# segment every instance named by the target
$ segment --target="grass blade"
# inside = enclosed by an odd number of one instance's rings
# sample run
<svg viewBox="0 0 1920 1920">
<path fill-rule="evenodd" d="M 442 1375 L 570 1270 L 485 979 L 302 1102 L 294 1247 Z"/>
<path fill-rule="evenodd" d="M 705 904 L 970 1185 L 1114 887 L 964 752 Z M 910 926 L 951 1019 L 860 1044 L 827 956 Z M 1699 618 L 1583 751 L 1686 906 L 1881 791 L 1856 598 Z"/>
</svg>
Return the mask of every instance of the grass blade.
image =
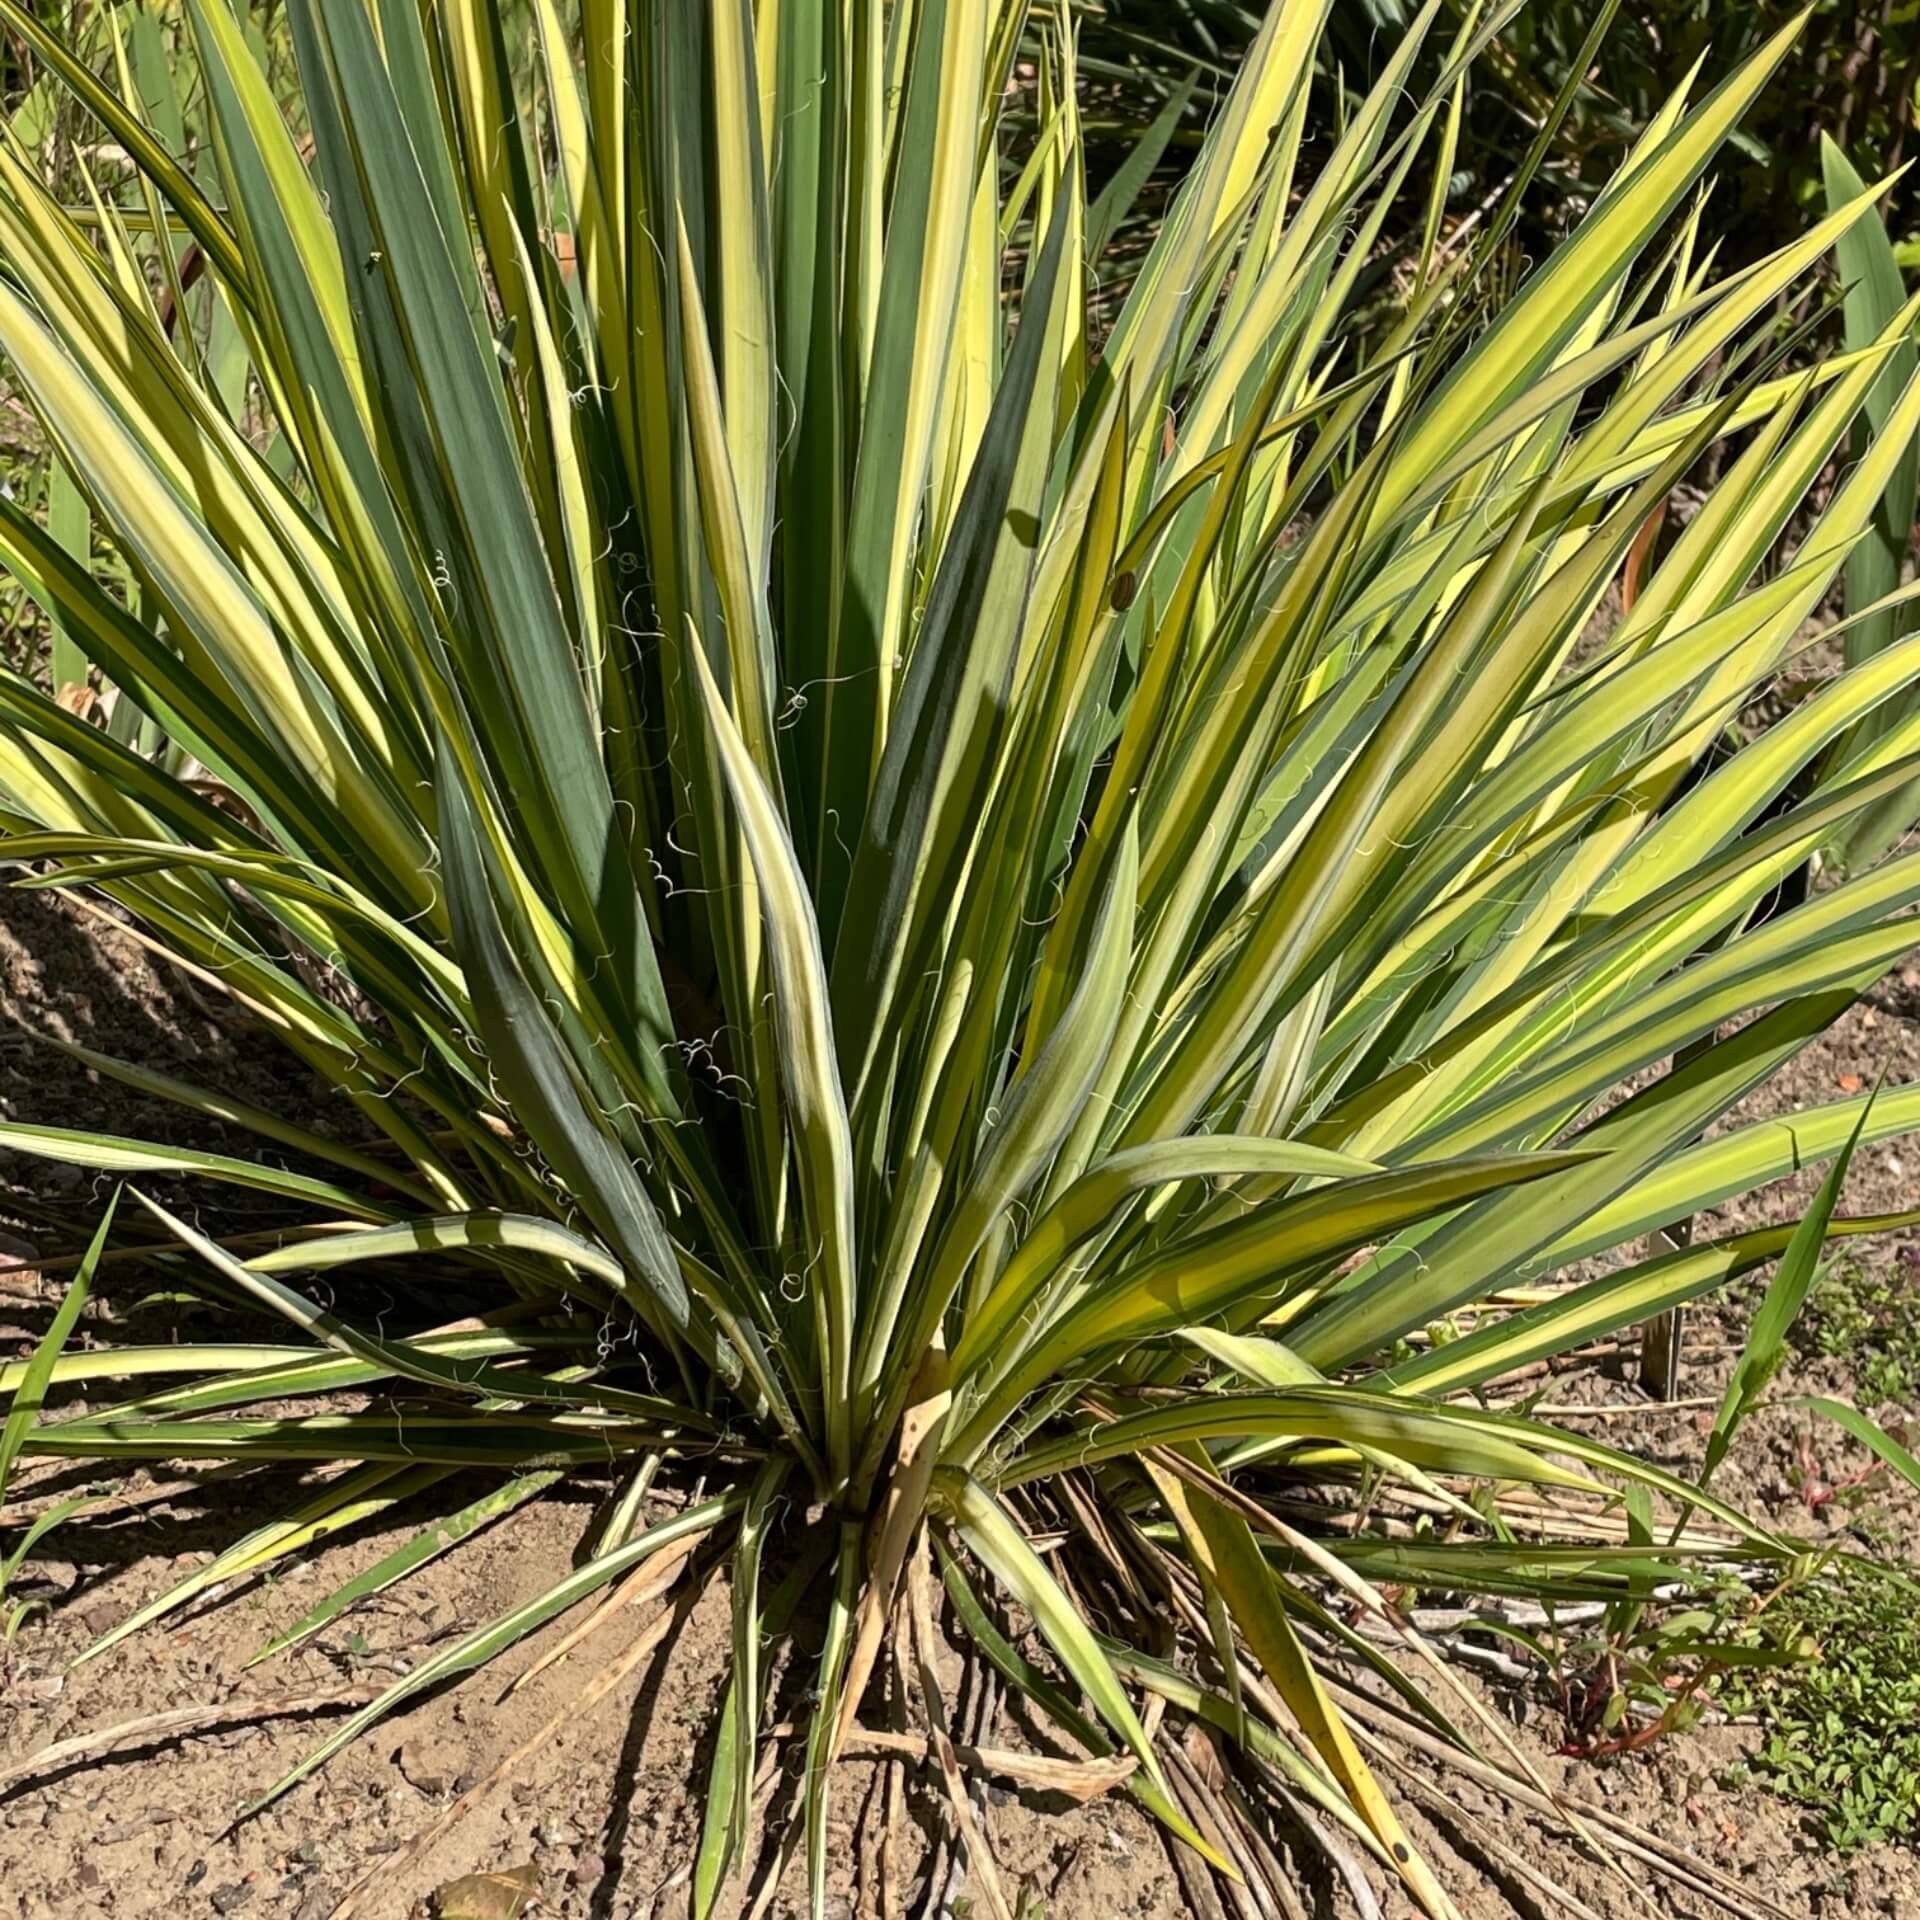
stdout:
<svg viewBox="0 0 1920 1920">
<path fill-rule="evenodd" d="M 93 1276 L 111 1229 L 118 1198 L 117 1192 L 103 1213 L 84 1258 L 14 1389 L 4 1426 L 0 1428 L 0 1499 L 4 1496 L 13 1471 L 39 1415 L 60 1354 L 78 1321 L 88 1296 Z"/>
</svg>

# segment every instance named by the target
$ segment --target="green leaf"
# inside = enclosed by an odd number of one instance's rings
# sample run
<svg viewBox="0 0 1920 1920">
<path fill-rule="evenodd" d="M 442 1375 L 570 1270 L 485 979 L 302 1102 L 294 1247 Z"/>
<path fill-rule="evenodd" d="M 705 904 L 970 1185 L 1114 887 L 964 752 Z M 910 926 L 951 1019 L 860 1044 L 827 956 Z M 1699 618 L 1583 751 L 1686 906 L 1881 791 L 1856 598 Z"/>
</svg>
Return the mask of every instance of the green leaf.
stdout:
<svg viewBox="0 0 1920 1920">
<path fill-rule="evenodd" d="M 852 1455 L 848 1434 L 854 1318 L 857 1310 L 854 1258 L 855 1204 L 852 1138 L 836 1053 L 819 927 L 778 808 L 748 753 L 697 645 L 692 652 L 702 694 L 755 872 L 767 923 L 783 1086 L 794 1133 L 804 1210 L 821 1270 L 813 1285 L 818 1362 L 826 1389 L 829 1461 L 843 1473 Z"/>
<path fill-rule="evenodd" d="M 156 1202 L 136 1192 L 136 1199 L 185 1245 L 220 1272 L 232 1285 L 343 1355 L 389 1374 L 470 1395 L 563 1407 L 596 1404 L 676 1425 L 683 1421 L 694 1432 L 713 1432 L 713 1423 L 692 1410 L 678 1410 L 670 1402 L 588 1382 L 576 1384 L 523 1370 L 495 1367 L 483 1358 L 466 1359 L 438 1353 L 416 1342 L 387 1338 L 361 1330 L 276 1277 L 244 1264 Z"/>
<path fill-rule="evenodd" d="M 0 1147 L 38 1158 L 124 1175 L 169 1173 L 196 1176 L 298 1200 L 364 1221 L 389 1218 L 393 1209 L 307 1175 L 236 1158 L 85 1131 L 16 1123 L 0 1124 Z"/>
<path fill-rule="evenodd" d="M 1105 1759 L 1115 1751 L 1114 1741 L 1072 1701 L 1061 1687 L 1021 1655 L 996 1625 L 969 1584 L 958 1558 L 936 1534 L 933 1543 L 941 1566 L 943 1583 L 955 1613 L 970 1639 L 1004 1678 L 1092 1756 Z M 1175 1836 L 1224 1874 L 1231 1871 L 1229 1864 L 1180 1813 L 1171 1798 L 1149 1779 L 1137 1772 L 1127 1779 L 1124 1790 Z"/>
<path fill-rule="evenodd" d="M 759 1705 L 763 1691 L 759 1578 L 768 1530 L 793 1463 L 790 1457 L 775 1455 L 762 1464 L 750 1488 L 741 1519 L 733 1563 L 733 1676 L 738 1704 L 731 1729 L 734 1750 L 730 1767 L 735 1785 L 730 1804 L 728 1858 L 738 1858 L 745 1848 L 755 1772 Z"/>
<path fill-rule="evenodd" d="M 1053 1579 L 1039 1555 L 993 1497 L 973 1477 L 944 1468 L 934 1476 L 934 1495 L 970 1548 L 1034 1618 L 1049 1646 L 1110 1728 L 1135 1755 L 1153 1784 L 1164 1792 L 1167 1786 L 1147 1735 L 1086 1620 Z"/>
<path fill-rule="evenodd" d="M 1804 1396 L 1790 1404 L 1804 1406 L 1829 1418 L 1866 1446 L 1879 1458 L 1915 1487 L 1920 1487 L 1920 1459 L 1867 1416 L 1848 1404 L 1823 1396 Z"/>
<path fill-rule="evenodd" d="M 443 755 L 443 857 L 457 944 L 465 960 L 475 1013 L 521 1121 L 623 1263 L 623 1285 L 643 1289 L 651 1311 L 676 1330 L 690 1324 L 688 1296 L 671 1243 L 636 1171 L 601 1125 L 576 1065 L 567 1055 L 540 1000 L 527 980 L 505 937 L 477 830 L 450 757 Z"/>
<path fill-rule="evenodd" d="M 1253 1654 L 1310 1741 L 1383 1848 L 1392 1856 L 1407 1887 L 1429 1911 L 1444 1910 L 1447 1900 L 1425 1859 L 1414 1849 L 1305 1650 L 1276 1591 L 1276 1584 L 1245 1519 L 1200 1489 L 1192 1501 L 1193 1517 L 1204 1541 L 1212 1572 Z"/>
<path fill-rule="evenodd" d="M 965 235 L 979 158 L 988 16 L 985 0 L 927 0 L 899 23 L 906 86 L 895 149 L 900 159 L 886 208 L 886 243 L 871 315 L 853 308 L 854 364 L 860 369 L 859 434 L 852 475 L 838 615 L 826 634 L 794 636 L 795 680 L 818 682 L 819 695 L 802 716 L 796 757 L 804 770 L 804 838 L 814 850 L 823 931 L 833 941 L 845 876 L 837 851 L 851 829 L 865 818 L 872 775 L 885 734 L 883 717 L 906 629 L 910 540 L 932 452 L 936 408 L 946 371 L 965 261 Z M 884 189 L 876 175 L 848 188 L 876 202 Z M 864 239 L 856 223 L 848 246 L 858 259 Z M 859 110 L 870 113 L 880 103 L 856 96 Z M 878 39 L 877 19 L 860 30 Z"/>
<path fill-rule="evenodd" d="M 0 1561 L 0 1597 L 4 1595 L 13 1578 L 36 1545 L 57 1527 L 73 1516 L 97 1504 L 100 1496 L 81 1493 L 63 1497 L 33 1518 L 10 1551 Z"/>
<path fill-rule="evenodd" d="M 1195 67 L 1177 84 L 1142 136 L 1132 144 L 1098 196 L 1087 207 L 1084 246 L 1087 259 L 1096 263 L 1127 220 L 1185 115 L 1201 76 Z"/>
<path fill-rule="evenodd" d="M 231 1579 L 253 1573 L 386 1509 L 444 1477 L 442 1470 L 377 1463 L 337 1477 L 288 1513 L 253 1530 L 140 1607 L 94 1641 L 77 1657 L 75 1665 L 94 1659 L 140 1629 L 177 1610 L 198 1595 Z"/>
<path fill-rule="evenodd" d="M 1904 307 L 1908 293 L 1882 215 L 1871 210 L 1863 214 L 1835 245 L 1837 268 L 1844 287 L 1845 339 L 1849 349 L 1871 344 Z M 1920 496 L 1920 437 L 1898 456 L 1875 509 L 1873 530 L 1845 563 L 1848 613 L 1867 609 L 1899 586 Z M 1920 789 L 1911 788 L 1852 823 L 1839 845 L 1843 861 L 1856 869 L 1876 859 L 1920 812 Z M 1868 399 L 1857 440 L 1884 432 L 1897 395 L 1920 366 L 1920 350 L 1910 337 L 1888 359 Z M 1858 624 L 1847 636 L 1847 662 L 1858 665 L 1884 650 L 1898 638 L 1902 623 L 1898 611 L 1890 609 Z M 1834 209 L 1862 192 L 1861 179 L 1839 147 L 1823 132 L 1820 138 L 1821 169 L 1828 206 Z M 1831 756 L 1840 767 L 1896 728 L 1912 703 L 1893 702 L 1859 724 Z"/>
<path fill-rule="evenodd" d="M 855 1101 L 884 1051 L 901 985 L 916 982 L 964 866 L 993 768 L 1037 546 L 1037 530 L 1047 476 L 1057 367 L 1052 363 L 1065 233 L 1056 221 L 1028 287 L 1022 320 L 905 671 L 846 883 L 847 919 L 833 952 L 833 1003 Z"/>
<path fill-rule="evenodd" d="M 1784 1252 L 1798 1226 L 1762 1229 L 1660 1254 L 1572 1288 L 1534 1307 L 1492 1318 L 1469 1333 L 1385 1368 L 1373 1377 L 1375 1385 L 1438 1395 L 1481 1384 L 1545 1357 L 1575 1350 L 1703 1296 Z M 1828 1238 L 1902 1230 L 1920 1223 L 1920 1209 L 1907 1213 L 1828 1221 Z"/>
<path fill-rule="evenodd" d="M 1043 1328 L 1000 1380 L 959 1446 L 979 1443 L 1024 1396 L 1074 1359 L 1278 1296 L 1288 1278 L 1360 1246 L 1388 1238 L 1401 1227 L 1457 1210 L 1478 1196 L 1578 1172 L 1592 1163 L 1585 1154 L 1544 1154 L 1462 1161 L 1350 1179 L 1256 1208 L 1245 1220 L 1212 1229 L 1143 1263 Z"/>
<path fill-rule="evenodd" d="M 84 570 L 90 562 L 92 517 L 88 505 L 65 464 L 56 458 L 48 471 L 48 532 Z M 83 641 L 73 633 L 64 619 L 54 614 L 51 662 L 54 690 L 86 686 L 88 667 Z"/>
<path fill-rule="evenodd" d="M 1388 1454 L 1425 1468 L 1539 1485 L 1593 1489 L 1593 1478 L 1558 1464 L 1552 1455 L 1581 1461 L 1705 1510 L 1743 1538 L 1767 1538 L 1730 1506 L 1710 1499 L 1678 1477 L 1633 1456 L 1544 1423 L 1380 1395 L 1365 1389 L 1326 1387 L 1208 1394 L 1171 1400 L 1082 1430 L 1024 1453 L 1011 1463 L 998 1482 L 1004 1488 L 1158 1447 L 1230 1437 L 1313 1439 Z"/>
<path fill-rule="evenodd" d="M 336 1589 L 250 1656 L 245 1665 L 251 1667 L 297 1646 L 364 1599 L 384 1591 L 479 1530 L 529 1501 L 561 1478 L 559 1469 L 547 1469 L 513 1478 L 488 1491 L 450 1515 L 440 1516 L 396 1549 Z"/>
<path fill-rule="evenodd" d="M 861 1531 L 850 1522 L 843 1524 L 833 1589 L 818 1667 L 818 1703 L 810 1716 L 807 1741 L 804 1822 L 809 1897 L 816 1911 L 824 1907 L 828 1865 L 829 1811 L 832 1743 L 837 1725 L 863 1569 Z"/>
<path fill-rule="evenodd" d="M 1087 1171 L 1040 1217 L 1019 1243 L 989 1296 L 969 1309 L 952 1364 L 956 1375 L 968 1374 L 1000 1345 L 1071 1251 L 1111 1223 L 1123 1205 L 1137 1193 L 1189 1181 L 1254 1176 L 1300 1176 L 1319 1178 L 1372 1174 L 1382 1171 L 1378 1164 L 1310 1144 L 1228 1135 L 1215 1135 L 1151 1143 L 1114 1154 Z"/>
<path fill-rule="evenodd" d="M 24 1370 L 0 1430 L 0 1498 L 3 1498 L 14 1468 L 38 1420 L 60 1353 L 76 1326 L 89 1293 L 93 1275 L 110 1232 L 118 1200 L 117 1190 L 99 1221 L 82 1262 Z"/>
<path fill-rule="evenodd" d="M 1853 1133 L 1824 1178 L 1812 1204 L 1787 1245 L 1748 1331 L 1712 1426 L 1700 1475 L 1703 1485 L 1724 1458 L 1736 1431 L 1785 1359 L 1787 1337 L 1819 1275 L 1821 1253 L 1851 1158 L 1870 1109 L 1871 1102 L 1862 1109 Z"/>
</svg>

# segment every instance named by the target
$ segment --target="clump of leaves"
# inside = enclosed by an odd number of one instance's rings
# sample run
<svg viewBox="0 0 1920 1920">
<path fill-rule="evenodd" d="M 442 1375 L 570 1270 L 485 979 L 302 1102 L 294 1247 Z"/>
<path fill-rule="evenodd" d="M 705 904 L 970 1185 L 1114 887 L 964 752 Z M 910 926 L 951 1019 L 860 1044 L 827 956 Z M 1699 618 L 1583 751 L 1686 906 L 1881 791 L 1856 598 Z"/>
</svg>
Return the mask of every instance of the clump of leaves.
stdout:
<svg viewBox="0 0 1920 1920">
<path fill-rule="evenodd" d="M 260 1651 L 274 1658 L 563 1478 L 600 1502 L 577 1564 L 425 1658 L 266 1792 L 285 1793 L 387 1712 L 628 1581 L 728 1579 L 735 1635 L 691 1896 L 705 1917 L 749 1854 L 776 1660 L 808 1663 L 798 1834 L 819 1909 L 835 1768 L 894 1626 L 916 1641 L 924 1713 L 940 1726 L 931 1555 L 972 1650 L 1213 1865 L 1212 1816 L 1155 1735 L 1169 1710 L 1217 1729 L 1259 1785 L 1280 1768 L 1438 1920 L 1456 1912 L 1347 1727 L 1336 1648 L 1405 1676 L 1325 1603 L 1392 1586 L 1629 1601 L 1696 1561 L 1775 1564 L 1788 1549 L 1715 1495 L 1598 1441 L 1472 1404 L 1486 1383 L 1722 1286 L 1788 1247 L 1774 1229 L 1641 1259 L 1652 1228 L 1920 1120 L 1920 1087 L 1713 1132 L 1911 945 L 1920 856 L 1895 856 L 1774 915 L 1779 880 L 1920 774 L 1919 637 L 1885 625 L 1841 677 L 1726 755 L 1713 742 L 1789 654 L 1914 463 L 1920 380 L 1904 370 L 1918 302 L 1897 297 L 1848 356 L 1783 371 L 1778 314 L 1814 301 L 1843 238 L 1889 255 L 1872 184 L 1749 268 L 1716 274 L 1704 180 L 1794 44 L 1789 26 L 1711 86 L 1690 75 L 1548 262 L 1493 293 L 1531 170 L 1458 247 L 1440 244 L 1469 72 L 1513 8 L 1419 11 L 1365 98 L 1326 97 L 1327 0 L 1283 0 L 1268 12 L 1108 324 L 1092 327 L 1101 249 L 1139 179 L 1087 195 L 1073 14 L 1036 10 L 1040 139 L 1003 166 L 1007 78 L 1030 13 L 1018 0 L 578 0 L 287 0 L 300 128 L 227 0 L 186 0 L 187 62 L 213 130 L 201 178 L 154 124 L 119 58 L 80 58 L 17 0 L 0 17 L 101 125 L 129 191 L 76 210 L 0 146 L 0 355 L 137 592 L 123 601 L 40 518 L 0 498 L 0 559 L 141 724 L 99 728 L 23 676 L 0 674 L 0 848 L 31 883 L 97 895 L 311 1068 L 345 1123 L 318 1128 L 94 1051 L 84 1063 L 254 1138 L 234 1155 L 8 1121 L 0 1144 L 133 1176 L 133 1216 L 285 1327 L 284 1341 L 77 1355 L 65 1377 L 133 1379 L 127 1398 L 22 1425 L 20 1455 L 307 1466 L 299 1496 L 107 1638 L 421 1498 L 440 1515 Z M 139 1193 L 149 1170 L 269 1192 L 306 1223 L 265 1252 L 225 1243 Z M 1650 517 L 1723 441 L 1722 472 L 1598 652 L 1581 646 Z M 1347 327 L 1382 235 L 1416 232 L 1385 334 Z M 403 1323 L 380 1276 L 399 1266 L 448 1311 Z M 1771 1330 L 1715 1427 L 1723 1445 L 1773 1363 Z M 1056 1682 L 996 1626 L 1011 1601 L 1052 1651 Z M 1621 1487 L 1683 1523 L 1622 1542 Z M 1799 1253 L 1765 1320 L 1782 1329 L 1810 1268 Z M 225 331 L 182 324 L 189 270 Z M 1860 421 L 1866 444 L 1839 484 L 1811 498 Z"/>
<path fill-rule="evenodd" d="M 1909 1837 L 1920 1827 L 1920 1585 L 1900 1570 L 1850 1556 L 1832 1559 L 1813 1577 L 1787 1588 L 1763 1611 L 1745 1637 L 1748 1644 L 1791 1652 L 1793 1664 L 1768 1670 L 1739 1668 L 1731 1673 L 1720 1697 L 1730 1711 L 1757 1716 L 1761 1737 L 1747 1769 L 1772 1791 L 1803 1808 L 1825 1843 L 1840 1853 Z"/>
</svg>

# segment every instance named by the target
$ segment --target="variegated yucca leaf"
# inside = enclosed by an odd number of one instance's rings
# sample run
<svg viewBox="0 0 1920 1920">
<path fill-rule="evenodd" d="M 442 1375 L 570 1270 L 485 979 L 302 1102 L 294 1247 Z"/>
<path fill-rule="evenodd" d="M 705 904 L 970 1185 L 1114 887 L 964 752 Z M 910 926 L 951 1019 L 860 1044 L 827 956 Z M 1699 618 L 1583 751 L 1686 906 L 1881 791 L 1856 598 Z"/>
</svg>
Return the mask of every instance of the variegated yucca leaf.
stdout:
<svg viewBox="0 0 1920 1920">
<path fill-rule="evenodd" d="M 1375 1583 L 1529 1593 L 1566 1576 L 1604 1598 L 1788 1548 L 1661 1469 L 1459 1397 L 1777 1257 L 1783 1233 L 1701 1245 L 1541 1293 L 1557 1271 L 1920 1116 L 1914 1089 L 1705 1137 L 1910 945 L 1920 855 L 1896 852 L 1779 911 L 1779 884 L 1824 849 L 1889 843 L 1920 780 L 1917 652 L 1886 514 L 1913 496 L 1915 302 L 1881 260 L 1876 185 L 1830 162 L 1827 213 L 1750 266 L 1715 266 L 1707 177 L 1795 37 L 1681 89 L 1561 246 L 1497 301 L 1490 277 L 1516 201 L 1455 232 L 1444 205 L 1467 75 L 1513 6 L 1420 10 L 1369 95 L 1334 108 L 1316 63 L 1331 0 L 1274 4 L 1113 304 L 1106 249 L 1185 101 L 1102 193 L 1088 191 L 1072 11 L 999 0 L 288 1 L 298 100 L 282 101 L 232 0 L 115 9 L 137 60 L 174 59 L 206 133 L 195 162 L 114 57 L 71 51 L 19 0 L 0 16 L 128 158 L 132 180 L 79 209 L 0 149 L 0 356 L 58 463 L 47 521 L 0 500 L 0 563 L 48 615 L 59 675 L 93 671 L 131 723 L 97 727 L 24 676 L 0 675 L 0 823 L 20 881 L 93 893 L 299 1057 L 338 1098 L 325 1128 L 68 1045 L 88 1068 L 258 1135 L 254 1156 L 8 1123 L 5 1146 L 120 1173 L 252 1186 L 321 1228 L 253 1253 L 150 1209 L 219 1294 L 289 1322 L 277 1342 L 65 1355 L 9 1372 L 8 1456 L 336 1463 L 340 1471 L 120 1629 L 416 1497 L 449 1517 L 348 1580 L 265 1650 L 277 1653 L 564 1475 L 616 1477 L 583 1565 L 353 1718 L 279 1792 L 407 1692 L 491 1657 L 660 1548 L 732 1571 L 736 1652 L 694 1891 L 703 1916 L 746 1854 L 770 1635 L 805 1617 L 792 1568 L 835 1563 L 801 1814 L 817 1902 L 840 1706 L 933 1540 L 976 1648 L 1090 1753 L 1138 1760 L 1127 1791 L 1214 1861 L 1135 1701 L 1142 1690 L 1210 1723 L 1324 1807 L 1436 1917 L 1454 1909 L 1371 1773 L 1321 1663 Z M 1174 1593 L 1227 1695 L 1096 1632 L 1083 1607 L 1089 1568 L 1112 1595 Z M 1846 580 L 1847 668 L 1769 729 L 1734 728 Z M 368 1261 L 493 1293 L 480 1324 L 397 1331 L 366 1309 Z M 1279 1517 L 1290 1479 L 1365 1490 L 1356 1531 L 1316 1544 Z M 1620 1487 L 1694 1517 L 1658 1553 L 1591 1529 Z M 1679 487 L 1718 474 L 1621 612 L 1612 589 Z M 1037 1623 L 1057 1677 L 1031 1666 L 967 1583 L 967 1556 Z M 660 1462 L 694 1455 L 724 1485 L 673 1521 L 646 1512 Z M 117 1372 L 138 1396 L 62 1418 L 39 1395 Z M 1834 257 L 1848 281 L 1845 352 L 1809 358 Z M 1493 1517 L 1519 1486 L 1560 1530 L 1534 1552 Z M 1457 1526 L 1411 1545 L 1374 1524 L 1404 1494 Z"/>
</svg>

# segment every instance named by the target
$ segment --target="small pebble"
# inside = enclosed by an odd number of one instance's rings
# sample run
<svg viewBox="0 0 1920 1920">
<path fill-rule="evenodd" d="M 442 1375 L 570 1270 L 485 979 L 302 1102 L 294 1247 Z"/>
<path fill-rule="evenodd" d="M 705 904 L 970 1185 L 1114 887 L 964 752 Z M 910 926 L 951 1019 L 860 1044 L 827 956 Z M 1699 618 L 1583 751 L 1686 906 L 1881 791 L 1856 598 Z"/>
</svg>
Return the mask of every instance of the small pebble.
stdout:
<svg viewBox="0 0 1920 1920">
<path fill-rule="evenodd" d="M 401 1773 L 420 1793 L 436 1797 L 447 1792 L 452 1782 L 452 1769 L 443 1762 L 435 1759 L 430 1750 L 415 1742 L 401 1745 L 396 1756 Z"/>
<path fill-rule="evenodd" d="M 99 1600 L 76 1610 L 74 1617 L 91 1637 L 98 1638 L 120 1622 L 124 1611 L 120 1604 L 107 1600 Z"/>
</svg>

